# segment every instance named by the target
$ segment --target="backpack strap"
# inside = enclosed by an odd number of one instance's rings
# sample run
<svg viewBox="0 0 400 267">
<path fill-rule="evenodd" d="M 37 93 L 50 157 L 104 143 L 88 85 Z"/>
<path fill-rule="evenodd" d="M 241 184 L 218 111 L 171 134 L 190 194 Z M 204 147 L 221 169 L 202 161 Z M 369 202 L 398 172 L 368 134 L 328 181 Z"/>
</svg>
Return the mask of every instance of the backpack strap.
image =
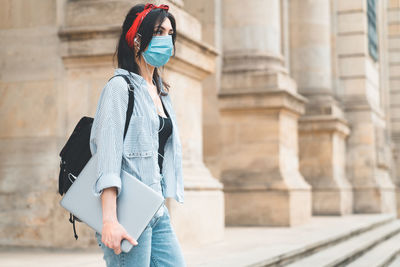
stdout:
<svg viewBox="0 0 400 267">
<path fill-rule="evenodd" d="M 134 88 L 130 82 L 129 77 L 128 79 L 127 75 L 119 74 L 110 78 L 109 81 L 113 78 L 118 76 L 122 76 L 125 80 L 127 83 L 129 88 L 128 93 L 129 91 L 129 99 L 128 106 L 126 114 L 126 118 L 124 132 L 124 140 L 128 129 L 128 128 L 131 116 L 133 112 L 134 104 L 134 95 L 133 90 Z"/>
<path fill-rule="evenodd" d="M 73 226 L 74 236 L 76 240 L 78 239 L 78 235 L 76 233 L 75 222 L 75 218 L 72 214 L 71 212 L 70 215 L 69 222 L 73 224 Z"/>
</svg>

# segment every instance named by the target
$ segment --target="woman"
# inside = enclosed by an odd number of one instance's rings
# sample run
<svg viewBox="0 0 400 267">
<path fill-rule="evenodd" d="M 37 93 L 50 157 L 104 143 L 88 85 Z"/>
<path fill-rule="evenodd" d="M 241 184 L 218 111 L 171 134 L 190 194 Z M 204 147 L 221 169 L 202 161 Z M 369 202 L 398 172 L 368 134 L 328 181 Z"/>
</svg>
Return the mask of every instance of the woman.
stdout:
<svg viewBox="0 0 400 267">
<path fill-rule="evenodd" d="M 116 214 L 116 201 L 121 189 L 120 168 L 129 172 L 163 196 L 173 198 L 181 204 L 184 200 L 184 190 L 182 174 L 182 152 L 175 114 L 169 94 L 169 85 L 160 78 L 159 67 L 166 64 L 175 49 L 176 29 L 174 18 L 166 5 L 155 6 L 151 4 L 133 6 L 128 13 L 122 26 L 122 33 L 117 47 L 118 67 L 115 71 L 115 75 L 120 74 L 128 75 L 134 90 L 134 107 L 125 139 L 123 137 L 129 95 L 127 84 L 122 77 L 113 77 L 104 87 L 100 96 L 90 136 L 90 146 L 92 154 L 98 153 L 98 177 L 95 187 L 96 194 L 101 195 L 103 214 L 103 226 L 101 234 L 95 233 L 99 245 L 102 249 L 107 266 L 186 266 L 178 240 L 170 222 L 169 212 L 165 204 L 155 215 L 137 241 L 132 238 L 118 221 Z M 125 238 L 134 245 L 128 253 L 121 252 L 120 243 Z"/>
</svg>

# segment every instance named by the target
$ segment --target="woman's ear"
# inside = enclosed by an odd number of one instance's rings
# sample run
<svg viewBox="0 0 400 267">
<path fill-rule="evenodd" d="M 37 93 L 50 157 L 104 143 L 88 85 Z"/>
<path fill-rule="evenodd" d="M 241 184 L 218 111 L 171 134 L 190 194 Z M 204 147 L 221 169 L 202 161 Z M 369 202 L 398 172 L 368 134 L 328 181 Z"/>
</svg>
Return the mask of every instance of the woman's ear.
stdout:
<svg viewBox="0 0 400 267">
<path fill-rule="evenodd" d="M 134 43 L 135 49 L 137 52 L 140 48 L 140 43 L 137 39 L 136 37 L 134 40 L 135 45 Z"/>
<path fill-rule="evenodd" d="M 140 34 L 139 33 L 137 34 L 136 35 L 134 39 L 135 47 L 137 47 L 139 50 L 140 46 Z"/>
<path fill-rule="evenodd" d="M 137 36 L 134 40 L 135 44 L 137 44 L 137 46 L 140 46 L 140 41 L 139 43 Z"/>
</svg>

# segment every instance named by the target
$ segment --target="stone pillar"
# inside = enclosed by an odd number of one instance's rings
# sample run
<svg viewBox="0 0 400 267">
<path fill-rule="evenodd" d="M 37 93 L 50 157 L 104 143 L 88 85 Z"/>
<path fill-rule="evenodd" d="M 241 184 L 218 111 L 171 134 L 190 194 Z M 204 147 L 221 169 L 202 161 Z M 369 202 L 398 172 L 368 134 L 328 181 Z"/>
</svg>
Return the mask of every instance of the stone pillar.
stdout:
<svg viewBox="0 0 400 267">
<path fill-rule="evenodd" d="M 296 83 L 289 77 L 281 51 L 281 39 L 283 34 L 281 28 L 281 8 L 279 0 L 261 1 L 254 0 L 246 2 L 246 11 L 243 13 L 243 3 L 225 0 L 222 5 L 223 21 L 223 63 L 221 89 L 219 94 L 221 118 L 222 142 L 221 179 L 224 183 L 226 218 L 227 225 L 264 225 L 287 226 L 303 223 L 309 219 L 311 214 L 311 198 L 310 187 L 299 172 L 298 147 L 298 118 L 304 111 L 305 98 L 297 93 Z"/>
<path fill-rule="evenodd" d="M 388 72 L 386 72 L 388 80 L 389 94 L 387 105 L 390 112 L 390 116 L 391 136 L 393 143 L 394 160 L 392 166 L 392 179 L 396 186 L 397 212 L 398 217 L 400 217 L 400 58 L 399 54 L 400 48 L 400 1 L 388 1 L 387 12 L 387 46 L 386 46 L 388 53 L 387 58 L 388 62 Z"/>
<path fill-rule="evenodd" d="M 336 34 L 337 60 L 337 79 L 338 83 L 337 94 L 344 103 L 346 115 L 352 130 L 347 142 L 347 177 L 352 184 L 354 197 L 354 213 L 391 213 L 395 211 L 395 189 L 389 174 L 389 167 L 390 159 L 385 152 L 385 147 L 389 147 L 389 139 L 387 138 L 385 116 L 382 101 L 383 88 L 380 80 L 379 68 L 384 65 L 378 53 L 378 61 L 374 60 L 369 51 L 368 42 L 368 30 L 367 1 L 361 0 L 348 1 L 344 0 L 338 0 L 336 9 L 337 30 Z M 382 14 L 378 13 L 379 7 L 376 11 L 379 19 Z"/>
<path fill-rule="evenodd" d="M 210 45 L 215 48 L 218 53 L 216 60 L 216 67 L 214 72 L 203 80 L 202 108 L 203 114 L 203 151 L 204 161 L 214 177 L 219 178 L 220 176 L 220 165 L 219 163 L 221 142 L 220 127 L 220 116 L 218 106 L 218 91 L 220 88 L 221 70 L 222 56 L 220 52 L 221 50 L 221 37 L 222 33 L 221 22 L 221 0 L 204 0 L 200 1 L 196 0 L 185 0 L 185 10 L 198 19 L 202 26 L 202 40 L 205 44 Z"/>
<path fill-rule="evenodd" d="M 57 237 L 57 232 L 61 227 L 61 221 L 68 227 L 68 237 L 73 238 L 72 228 L 68 225 L 68 217 L 56 218 L 54 211 L 59 208 L 57 191 L 58 183 L 59 160 L 60 144 L 58 136 L 65 121 L 58 111 L 63 108 L 59 102 L 61 90 L 59 81 L 62 71 L 62 62 L 58 54 L 59 48 L 59 40 L 57 34 L 60 18 L 58 14 L 59 4 L 54 0 L 34 1 L 20 1 L 6 0 L 1 2 L 0 39 L 0 59 L 1 63 L 0 92 L 1 98 L 0 107 L 0 245 L 5 247 L 14 246 L 36 246 L 51 247 Z"/>
<path fill-rule="evenodd" d="M 297 83 L 299 92 L 309 100 L 306 106 L 306 113 L 300 119 L 299 131 L 300 147 L 300 169 L 305 178 L 312 185 L 312 192 L 313 214 L 338 215 L 352 213 L 352 187 L 346 178 L 345 165 L 346 150 L 345 139 L 349 133 L 349 129 L 341 108 L 335 98 L 333 90 L 332 78 L 331 15 L 330 0 L 290 0 L 290 58 L 291 74 Z"/>
</svg>

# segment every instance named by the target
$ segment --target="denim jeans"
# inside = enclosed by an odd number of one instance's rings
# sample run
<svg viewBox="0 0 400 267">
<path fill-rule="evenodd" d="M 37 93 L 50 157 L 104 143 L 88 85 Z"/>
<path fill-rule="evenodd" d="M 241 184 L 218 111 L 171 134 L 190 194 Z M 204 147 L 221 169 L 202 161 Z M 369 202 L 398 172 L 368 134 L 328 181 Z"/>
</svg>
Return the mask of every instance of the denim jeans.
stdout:
<svg viewBox="0 0 400 267">
<path fill-rule="evenodd" d="M 161 216 L 154 216 L 144 230 L 137 241 L 138 245 L 132 247 L 132 248 L 128 253 L 122 252 L 118 255 L 114 253 L 114 250 L 106 246 L 101 240 L 101 235 L 95 231 L 96 238 L 104 253 L 103 259 L 105 260 L 107 267 L 129 267 L 133 266 L 144 267 L 148 266 L 177 267 L 182 267 L 187 266 L 185 262 L 179 242 L 170 221 L 170 217 L 168 209 L 165 204 L 160 208 L 164 208 L 164 214 Z M 160 184 L 164 184 L 162 180 Z"/>
</svg>

